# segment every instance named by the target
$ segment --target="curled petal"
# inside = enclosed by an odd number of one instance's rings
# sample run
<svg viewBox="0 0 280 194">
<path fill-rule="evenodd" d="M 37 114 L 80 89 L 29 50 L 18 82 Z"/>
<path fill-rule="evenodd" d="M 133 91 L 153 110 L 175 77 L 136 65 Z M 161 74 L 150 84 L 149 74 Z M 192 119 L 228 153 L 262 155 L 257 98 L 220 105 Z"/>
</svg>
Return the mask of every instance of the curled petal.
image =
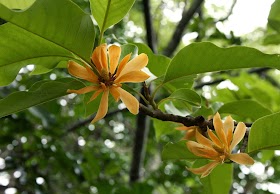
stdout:
<svg viewBox="0 0 280 194">
<path fill-rule="evenodd" d="M 108 50 L 109 54 L 109 59 L 110 69 L 110 73 L 113 74 L 114 74 L 115 71 L 118 65 L 119 60 L 121 53 L 121 47 L 115 45 L 111 45 L 113 46 L 110 46 Z"/>
<path fill-rule="evenodd" d="M 243 138 L 246 132 L 246 127 L 244 123 L 243 122 L 239 122 L 234 132 L 231 144 L 230 146 L 230 150 L 232 150 Z"/>
<path fill-rule="evenodd" d="M 222 142 L 221 142 L 215 134 L 209 129 L 207 129 L 207 133 L 209 137 L 213 142 L 216 146 L 222 148 L 223 146 Z"/>
<path fill-rule="evenodd" d="M 201 167 L 197 168 L 187 168 L 187 170 L 188 170 L 195 174 L 201 175 L 201 178 L 205 178 L 204 177 L 208 176 L 215 167 L 221 163 L 218 161 L 213 161 Z"/>
<path fill-rule="evenodd" d="M 121 76 L 126 74 L 130 72 L 137 71 L 138 71 L 145 67 L 148 63 L 148 56 L 145 54 L 143 53 L 134 58 L 126 64 L 124 68 L 122 70 L 119 75 L 121 78 Z"/>
<path fill-rule="evenodd" d="M 130 54 L 126 55 L 121 61 L 119 65 L 116 73 L 116 77 L 119 77 L 119 75 L 122 71 L 128 62 L 131 56 L 131 52 Z"/>
<path fill-rule="evenodd" d="M 97 121 L 103 118 L 104 118 L 107 113 L 108 109 L 108 100 L 109 90 L 108 90 L 104 91 L 104 92 L 102 96 L 98 110 L 95 117 L 91 122 L 91 123 L 95 123 Z"/>
<path fill-rule="evenodd" d="M 218 152 L 212 148 L 208 147 L 193 141 L 189 141 L 186 143 L 188 148 L 191 152 L 197 156 L 205 158 L 214 159 L 215 159 L 221 155 Z"/>
<path fill-rule="evenodd" d="M 191 129 L 187 131 L 183 139 L 189 140 L 193 138 L 194 136 L 195 138 L 196 130 L 198 129 Z"/>
<path fill-rule="evenodd" d="M 150 76 L 147 74 L 141 71 L 132 71 L 134 72 L 130 72 L 121 76 L 122 77 L 118 77 L 115 81 L 117 83 L 123 83 L 128 82 L 133 83 L 142 82 L 149 78 Z"/>
<path fill-rule="evenodd" d="M 125 104 L 128 110 L 133 114 L 138 114 L 139 110 L 139 103 L 137 99 L 132 95 L 126 91 L 119 87 L 120 88 L 117 88 L 120 95 L 120 97 L 121 101 Z"/>
<path fill-rule="evenodd" d="M 231 116 L 227 116 L 225 120 L 224 124 L 223 124 L 226 135 L 227 135 L 229 129 L 231 129 L 232 132 L 234 128 L 234 122 Z"/>
<path fill-rule="evenodd" d="M 238 163 L 239 164 L 250 165 L 254 164 L 254 161 L 248 154 L 244 153 L 239 153 L 235 154 L 231 154 L 229 158 L 231 160 L 234 162 Z"/>
<path fill-rule="evenodd" d="M 108 71 L 107 53 L 107 45 L 105 44 L 103 44 L 99 46 L 95 48 L 95 49 L 92 55 L 92 60 L 98 71 L 101 72 L 103 68 L 104 69 Z"/>
<path fill-rule="evenodd" d="M 72 76 L 86 80 L 90 82 L 95 82 L 99 79 L 98 78 L 92 71 L 89 67 L 86 68 L 73 61 L 69 61 L 68 64 L 68 70 L 69 72 Z"/>
<path fill-rule="evenodd" d="M 216 113 L 216 114 L 213 119 L 213 122 L 215 130 L 221 142 L 225 145 L 227 145 L 227 141 L 225 133 L 223 126 L 222 120 L 221 119 L 219 113 Z"/>
<path fill-rule="evenodd" d="M 84 94 L 98 89 L 98 87 L 96 86 L 89 86 L 82 88 L 78 90 L 67 90 L 68 94 L 69 93 Z"/>
<path fill-rule="evenodd" d="M 203 136 L 200 132 L 196 132 L 196 139 L 199 144 L 201 144 L 210 148 L 212 148 L 212 142 L 207 138 Z"/>
<path fill-rule="evenodd" d="M 120 94 L 117 88 L 115 87 L 111 87 L 110 90 L 110 92 L 114 98 L 116 102 L 120 99 Z"/>
</svg>

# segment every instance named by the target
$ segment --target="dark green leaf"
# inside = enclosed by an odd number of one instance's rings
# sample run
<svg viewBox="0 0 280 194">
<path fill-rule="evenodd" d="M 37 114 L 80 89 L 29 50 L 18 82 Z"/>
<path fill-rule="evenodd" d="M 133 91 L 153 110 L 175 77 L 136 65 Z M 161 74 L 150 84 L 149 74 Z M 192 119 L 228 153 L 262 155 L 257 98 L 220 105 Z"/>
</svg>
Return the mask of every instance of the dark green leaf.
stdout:
<svg viewBox="0 0 280 194">
<path fill-rule="evenodd" d="M 242 46 L 236 46 L 228 48 L 221 48 L 211 43 L 207 42 L 200 43 L 194 43 L 187 46 L 180 51 L 178 53 L 172 60 L 167 70 L 164 82 L 168 82 L 176 79 L 195 74 L 210 72 L 242 68 L 259 67 L 267 67 L 280 68 L 280 59 L 279 55 L 273 55 L 265 54 L 261 52 L 256 49 Z"/>
<path fill-rule="evenodd" d="M 259 119 L 252 125 L 249 135 L 248 148 L 248 152 L 253 152 L 261 150 L 276 150 L 280 148 L 280 140 L 279 136 L 280 132 L 279 133 L 280 119 L 280 113 L 274 113 L 276 114 L 269 115 Z"/>
<path fill-rule="evenodd" d="M 165 160 L 176 159 L 174 160 L 187 159 L 201 159 L 200 157 L 196 156 L 188 150 L 187 146 L 186 145 L 186 140 L 182 140 L 184 141 L 181 141 L 174 143 L 171 142 L 165 145 L 162 152 L 162 159 Z"/>
<path fill-rule="evenodd" d="M 53 81 L 45 81 L 39 82 L 35 84 L 36 89 L 32 89 L 32 87 L 31 86 L 30 91 L 22 91 L 13 93 L 8 96 L 0 101 L 0 117 L 3 117 L 7 115 L 21 111 L 25 109 L 36 105 L 41 104 L 59 97 L 63 96 L 67 94 L 67 89 L 78 89 L 84 86 L 81 82 L 71 78 L 64 78 L 59 80 Z"/>
<path fill-rule="evenodd" d="M 221 113 L 234 114 L 245 118 L 249 118 L 253 120 L 253 121 L 259 118 L 272 113 L 271 111 L 263 106 L 257 102 L 252 100 L 238 100 L 240 101 L 236 101 L 225 104 L 219 108 L 218 112 Z"/>
</svg>

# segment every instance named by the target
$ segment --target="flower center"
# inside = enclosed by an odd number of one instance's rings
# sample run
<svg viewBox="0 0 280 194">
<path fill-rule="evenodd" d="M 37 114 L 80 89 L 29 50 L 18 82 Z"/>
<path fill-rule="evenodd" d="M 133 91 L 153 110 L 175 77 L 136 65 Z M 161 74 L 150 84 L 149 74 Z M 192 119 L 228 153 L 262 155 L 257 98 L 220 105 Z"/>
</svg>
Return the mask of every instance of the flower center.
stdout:
<svg viewBox="0 0 280 194">
<path fill-rule="evenodd" d="M 114 84 L 114 80 L 116 79 L 115 75 L 113 75 L 109 72 L 105 71 L 107 70 L 102 70 L 100 77 L 98 78 L 99 82 L 105 84 L 106 87 L 109 87 L 113 85 Z"/>
</svg>

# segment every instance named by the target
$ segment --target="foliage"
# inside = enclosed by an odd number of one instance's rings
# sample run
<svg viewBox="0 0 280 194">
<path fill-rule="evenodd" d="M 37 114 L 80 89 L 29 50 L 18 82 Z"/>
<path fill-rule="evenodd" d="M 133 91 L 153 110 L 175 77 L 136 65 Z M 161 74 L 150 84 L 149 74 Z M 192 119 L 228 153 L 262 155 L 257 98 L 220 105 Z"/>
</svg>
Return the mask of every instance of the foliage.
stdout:
<svg viewBox="0 0 280 194">
<path fill-rule="evenodd" d="M 279 79 L 280 60 L 279 53 L 264 52 L 261 46 L 253 48 L 245 45 L 241 38 L 222 32 L 214 25 L 217 21 L 208 14 L 206 7 L 202 6 L 197 12 L 206 14 L 193 15 L 185 33 L 195 32 L 199 35 L 188 46 L 181 43 L 171 59 L 161 54 L 178 23 L 165 16 L 162 9 L 176 11 L 190 8 L 182 1 L 174 0 L 172 5 L 164 1 L 151 1 L 155 33 L 159 52 L 155 53 L 144 43 L 145 33 L 138 32 L 145 29 L 149 33 L 142 21 L 142 15 L 146 10 L 142 6 L 145 2 L 130 0 L 91 0 L 87 1 L 53 0 L 0 0 L 0 17 L 3 21 L 0 26 L 0 124 L 1 128 L 0 135 L 0 166 L 1 170 L 0 181 L 4 191 L 13 188 L 19 193 L 176 193 L 204 193 L 215 194 L 232 192 L 267 193 L 259 184 L 279 182 L 280 178 L 276 172 L 279 168 L 279 160 L 274 153 L 280 147 L 279 132 L 279 115 L 280 107 L 279 88 L 280 84 Z M 120 60 L 131 53 L 131 60 L 142 53 L 148 56 L 149 60 L 146 71 L 151 77 L 143 84 L 138 84 L 136 73 L 133 83 L 123 83 L 119 84 L 127 91 L 140 98 L 140 114 L 136 116 L 129 113 L 123 104 L 116 103 L 113 98 L 109 98 L 109 111 L 105 118 L 95 123 L 89 124 L 99 107 L 101 96 L 89 103 L 92 93 L 81 95 L 69 94 L 68 89 L 77 90 L 91 85 L 71 77 L 67 71 L 69 59 L 84 67 L 92 68 L 92 73 L 96 73 L 97 81 L 101 83 L 102 71 L 96 71 L 91 56 L 94 49 L 102 43 L 121 45 Z M 248 128 L 247 134 L 238 148 L 242 152 L 247 152 L 255 158 L 256 163 L 251 169 L 262 162 L 265 167 L 263 174 L 267 177 L 260 179 L 256 172 L 252 173 L 249 167 L 238 166 L 230 161 L 218 166 L 208 177 L 200 179 L 185 168 L 186 166 L 198 167 L 208 163 L 205 159 L 197 156 L 186 147 L 187 140 L 182 140 L 185 131 L 174 130 L 181 125 L 198 126 L 204 136 L 208 127 L 214 130 L 212 118 L 217 111 L 223 116 L 230 114 L 238 122 L 245 122 Z M 143 165 L 142 172 L 138 172 L 143 178 L 135 182 L 131 180 L 134 154 L 132 148 L 137 145 L 139 137 L 133 138 L 137 131 L 137 119 L 142 115 L 154 117 L 148 126 L 152 129 L 147 135 L 147 139 L 140 143 L 147 152 L 139 153 L 146 159 L 139 159 L 139 166 Z M 280 20 L 280 1 L 276 0 L 272 6 L 268 19 L 267 31 L 264 38 L 264 44 L 279 44 Z M 112 84 L 117 76 L 112 72 Z M 1 183 L 1 178 L 9 183 Z"/>
</svg>

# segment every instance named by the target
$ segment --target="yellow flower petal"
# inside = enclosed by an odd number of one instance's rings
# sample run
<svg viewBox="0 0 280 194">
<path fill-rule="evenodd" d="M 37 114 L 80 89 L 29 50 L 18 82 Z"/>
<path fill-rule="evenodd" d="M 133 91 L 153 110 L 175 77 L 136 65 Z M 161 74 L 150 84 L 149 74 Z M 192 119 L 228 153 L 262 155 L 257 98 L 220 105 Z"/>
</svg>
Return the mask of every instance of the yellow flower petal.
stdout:
<svg viewBox="0 0 280 194">
<path fill-rule="evenodd" d="M 92 56 L 92 60 L 98 71 L 101 73 L 102 69 L 104 69 L 108 71 L 107 53 L 107 45 L 105 44 L 103 44 L 95 48 L 93 53 Z"/>
<path fill-rule="evenodd" d="M 231 160 L 234 162 L 238 163 L 239 164 L 250 165 L 254 164 L 254 161 L 248 154 L 244 153 L 239 153 L 235 154 L 231 154 L 229 158 Z"/>
<path fill-rule="evenodd" d="M 220 155 L 217 151 L 212 148 L 208 147 L 193 141 L 188 141 L 186 144 L 188 148 L 191 152 L 197 156 L 211 159 L 216 159 Z"/>
<path fill-rule="evenodd" d="M 90 69 L 90 67 L 88 70 L 84 67 L 73 61 L 69 61 L 68 64 L 68 70 L 71 75 L 76 77 L 79 78 L 86 80 L 90 82 L 94 82 L 95 83 L 98 79 L 98 78 Z M 93 73 L 89 73 L 90 70 Z"/>
<path fill-rule="evenodd" d="M 145 54 L 143 53 L 134 58 L 125 65 L 125 69 L 124 67 L 120 72 L 119 76 L 121 77 L 121 76 L 126 74 L 130 72 L 137 71 L 138 71 L 145 67 L 148 63 L 148 56 Z"/>
<path fill-rule="evenodd" d="M 224 124 L 223 124 L 226 135 L 227 135 L 228 130 L 231 129 L 233 132 L 234 126 L 234 122 L 231 116 L 227 116 L 225 120 Z"/>
<path fill-rule="evenodd" d="M 206 146 L 210 148 L 212 148 L 212 144 L 213 144 L 209 139 L 203 136 L 200 132 L 196 132 L 196 139 L 198 143 Z"/>
<path fill-rule="evenodd" d="M 121 61 L 119 65 L 116 73 L 116 77 L 119 77 L 120 72 L 121 72 L 128 62 L 131 56 L 131 52 L 130 54 L 126 55 Z"/>
<path fill-rule="evenodd" d="M 114 98 L 116 102 L 120 99 L 120 94 L 117 88 L 118 87 L 111 87 L 110 90 L 110 92 Z"/>
<path fill-rule="evenodd" d="M 99 97 L 98 96 L 102 91 L 103 93 L 103 89 L 100 89 L 98 90 L 93 94 L 88 102 L 88 103 L 94 100 L 95 99 L 97 98 L 95 97 Z"/>
<path fill-rule="evenodd" d="M 132 95 L 126 91 L 119 87 L 120 88 L 117 88 L 120 95 L 120 97 L 121 101 L 125 104 L 128 110 L 133 114 L 138 114 L 139 110 L 139 101 Z"/>
<path fill-rule="evenodd" d="M 213 123 L 216 133 L 220 140 L 224 145 L 227 145 L 227 141 L 224 129 L 223 128 L 223 124 L 221 119 L 219 113 L 216 113 L 213 119 Z"/>
<path fill-rule="evenodd" d="M 94 86 L 89 86 L 82 88 L 78 90 L 67 90 L 68 94 L 69 93 L 84 94 L 98 89 L 98 87 Z"/>
<path fill-rule="evenodd" d="M 95 117 L 91 122 L 91 123 L 95 123 L 97 121 L 103 118 L 104 118 L 107 113 L 108 109 L 108 100 L 109 90 L 108 90 L 104 91 L 104 92 L 102 96 L 98 110 Z"/>
<path fill-rule="evenodd" d="M 110 69 L 110 73 L 113 74 L 114 74 L 116 69 L 118 65 L 119 60 L 121 53 L 121 47 L 115 45 L 111 45 L 113 46 L 110 46 L 108 50 L 109 54 L 109 59 Z"/>
<path fill-rule="evenodd" d="M 209 175 L 214 168 L 221 163 L 218 161 L 214 161 L 212 162 L 211 162 L 201 167 L 197 168 L 187 168 L 187 170 L 188 170 L 195 174 L 201 175 L 201 178 L 203 178 Z"/>
<path fill-rule="evenodd" d="M 244 123 L 243 122 L 239 122 L 234 132 L 232 141 L 230 146 L 230 150 L 232 150 L 243 138 L 246 132 L 246 127 Z"/>
<path fill-rule="evenodd" d="M 122 83 L 129 82 L 133 83 L 142 82 L 149 78 L 150 76 L 147 74 L 141 71 L 135 71 L 128 73 L 121 76 L 122 77 L 116 77 L 118 78 L 114 81 L 117 83 Z"/>
<path fill-rule="evenodd" d="M 209 129 L 207 129 L 207 133 L 209 137 L 217 147 L 223 148 L 223 144 L 222 143 L 214 133 Z"/>
</svg>

